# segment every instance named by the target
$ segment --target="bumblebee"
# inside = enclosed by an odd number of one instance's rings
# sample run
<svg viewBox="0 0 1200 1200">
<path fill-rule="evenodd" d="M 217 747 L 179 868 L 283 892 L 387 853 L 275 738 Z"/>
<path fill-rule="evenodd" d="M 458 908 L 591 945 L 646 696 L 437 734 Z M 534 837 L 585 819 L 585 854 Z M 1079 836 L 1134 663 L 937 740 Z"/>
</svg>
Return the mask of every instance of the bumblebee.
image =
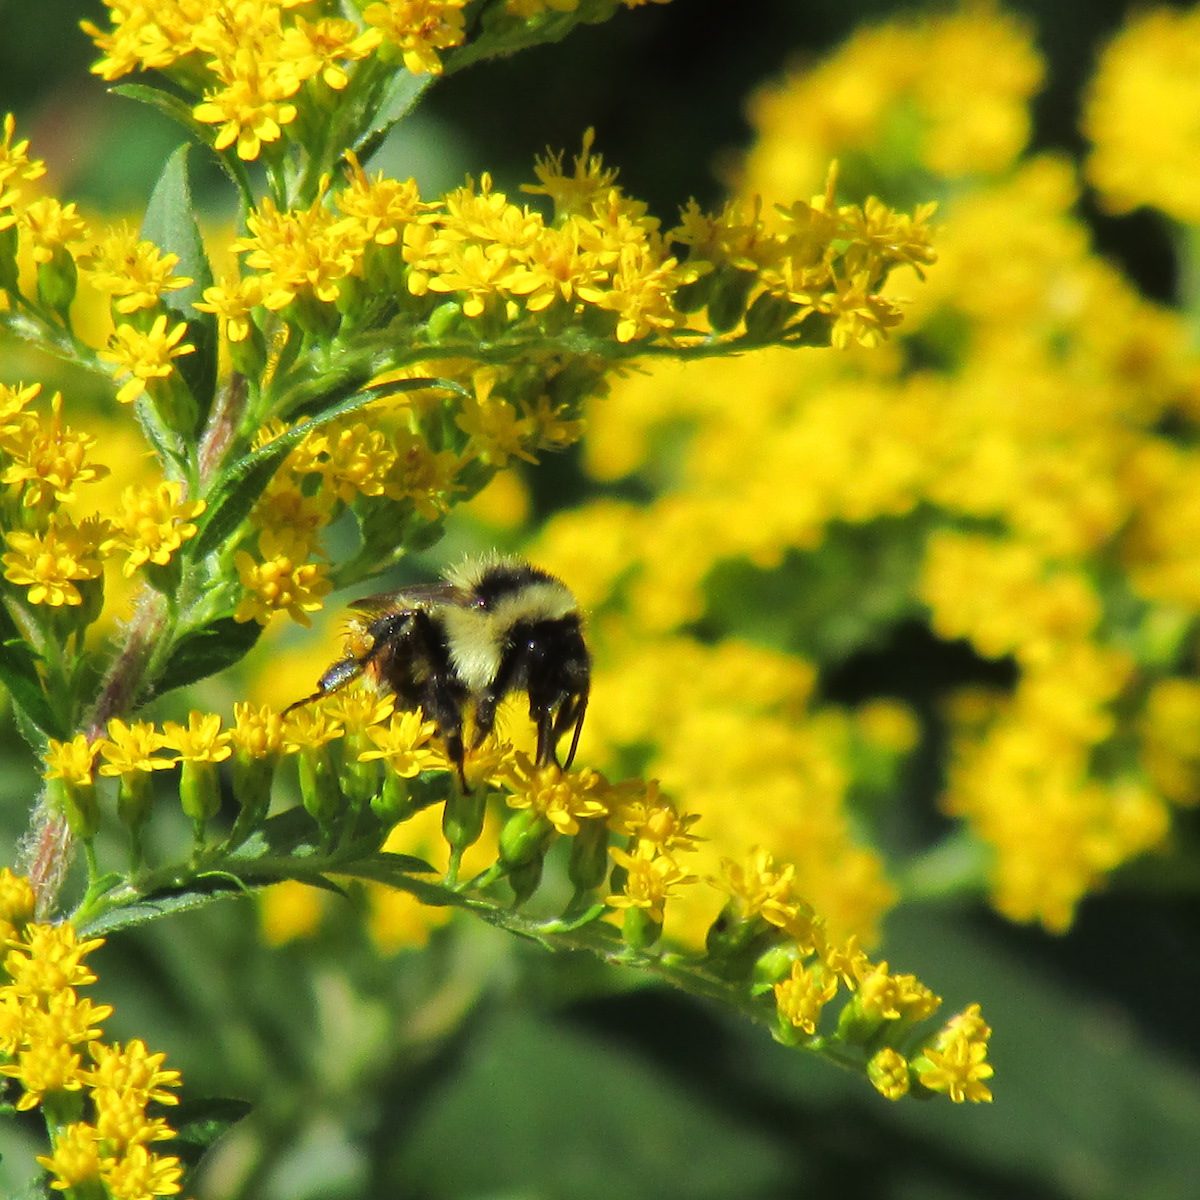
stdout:
<svg viewBox="0 0 1200 1200">
<path fill-rule="evenodd" d="M 317 691 L 284 711 L 332 693 L 364 674 L 396 694 L 398 708 L 419 709 L 436 724 L 465 791 L 464 712 L 473 713 L 472 750 L 493 730 L 498 704 L 513 691 L 527 693 L 530 718 L 537 730 L 536 764 L 558 763 L 557 745 L 568 730 L 573 731 L 564 766 L 569 767 L 574 759 L 586 711 L 590 682 L 590 657 L 584 640 L 582 615 L 573 594 L 559 579 L 515 557 L 492 556 L 465 562 L 446 572 L 442 581 L 362 598 L 351 606 L 359 612 L 348 626 L 348 644 L 358 650 L 330 666 L 317 682 Z"/>
</svg>

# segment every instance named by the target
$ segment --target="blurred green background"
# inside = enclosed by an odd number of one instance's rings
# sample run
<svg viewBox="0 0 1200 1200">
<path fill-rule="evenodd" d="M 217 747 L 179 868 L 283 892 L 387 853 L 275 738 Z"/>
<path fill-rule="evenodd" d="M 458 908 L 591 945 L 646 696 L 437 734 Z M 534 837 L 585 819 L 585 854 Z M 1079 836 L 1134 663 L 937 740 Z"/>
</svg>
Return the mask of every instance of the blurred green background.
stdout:
<svg viewBox="0 0 1200 1200">
<path fill-rule="evenodd" d="M 253 905 L 222 905 L 113 940 L 96 958 L 114 1037 L 143 1036 L 183 1071 L 189 1098 L 238 1096 L 254 1111 L 217 1149 L 200 1196 L 301 1200 L 311 1197 L 500 1198 L 869 1196 L 876 1200 L 947 1197 L 1048 1200 L 1187 1200 L 1200 1190 L 1200 1046 L 1194 1016 L 1200 985 L 1200 907 L 1191 884 L 1133 870 L 1083 907 L 1074 929 L 1062 939 L 1005 924 L 982 908 L 901 906 L 888 920 L 883 951 L 896 968 L 915 972 L 946 997 L 947 1011 L 978 999 L 994 1029 L 995 1104 L 967 1108 L 882 1101 L 859 1080 L 778 1048 L 763 1034 L 704 1006 L 566 956 L 551 958 L 492 930 L 463 924 L 437 934 L 428 952 L 381 960 L 364 934 L 353 903 L 340 907 L 315 941 L 264 949 Z M 754 87 L 784 67 L 836 45 L 857 23 L 924 6 L 881 3 L 682 0 L 631 12 L 555 45 L 445 81 L 377 165 L 436 191 L 486 169 L 511 189 L 545 146 L 575 148 L 586 126 L 628 187 L 667 221 L 689 195 L 711 204 L 720 194 L 720 162 L 749 138 L 743 103 Z M 0 110 L 12 109 L 51 167 L 56 193 L 113 215 L 136 214 L 179 135 L 147 109 L 112 96 L 85 70 L 94 53 L 77 21 L 103 18 L 99 5 L 50 0 L 38 5 L 0 4 Z M 1035 108 L 1037 145 L 1079 153 L 1078 100 L 1098 48 L 1132 6 L 1109 0 L 1010 5 L 1033 20 L 1050 74 Z M 985 668 L 947 647 L 903 638 L 849 662 L 826 684 L 834 700 L 899 693 L 918 703 Z M 1104 218 L 1083 201 L 1097 243 L 1150 297 L 1170 301 L 1176 283 L 1169 234 L 1154 215 Z M 25 748 L 7 723 L 0 734 L 0 834 L 11 847 L 22 833 L 35 779 Z M 0 1125 L 0 1195 L 17 1195 L 34 1127 Z M 912 779 L 910 825 L 933 820 L 933 776 Z M 199 173 L 199 199 L 218 219 L 223 209 L 218 175 Z M 541 481 L 534 490 L 542 511 L 560 501 Z"/>
</svg>

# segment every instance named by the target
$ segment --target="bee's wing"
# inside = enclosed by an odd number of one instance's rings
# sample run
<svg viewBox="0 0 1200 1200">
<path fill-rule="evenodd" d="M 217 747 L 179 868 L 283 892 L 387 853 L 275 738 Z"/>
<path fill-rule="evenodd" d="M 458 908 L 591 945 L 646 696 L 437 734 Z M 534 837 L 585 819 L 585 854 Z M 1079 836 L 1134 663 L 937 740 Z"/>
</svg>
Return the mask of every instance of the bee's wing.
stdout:
<svg viewBox="0 0 1200 1200">
<path fill-rule="evenodd" d="M 464 590 L 446 582 L 424 584 L 414 584 L 401 589 L 373 594 L 351 602 L 348 607 L 371 615 L 411 608 L 426 609 L 442 604 L 460 605 L 467 603 L 468 595 Z"/>
</svg>

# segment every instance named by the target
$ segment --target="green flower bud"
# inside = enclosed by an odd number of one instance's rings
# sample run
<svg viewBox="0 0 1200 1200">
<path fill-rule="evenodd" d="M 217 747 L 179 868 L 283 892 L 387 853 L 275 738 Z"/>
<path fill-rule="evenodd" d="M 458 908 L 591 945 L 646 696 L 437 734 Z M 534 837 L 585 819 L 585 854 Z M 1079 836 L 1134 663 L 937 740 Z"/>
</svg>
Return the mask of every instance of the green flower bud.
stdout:
<svg viewBox="0 0 1200 1200">
<path fill-rule="evenodd" d="M 631 907 L 624 910 L 622 921 L 622 940 L 630 949 L 638 951 L 648 949 L 659 939 L 663 927 L 645 908 Z"/>
<path fill-rule="evenodd" d="M 139 771 L 122 776 L 119 784 L 117 809 L 119 819 L 132 833 L 136 834 L 148 818 L 152 801 L 149 773 Z"/>
<path fill-rule="evenodd" d="M 371 797 L 369 802 L 372 811 L 383 825 L 389 827 L 405 820 L 416 811 L 411 785 L 412 781 L 386 770 L 381 788 Z"/>
<path fill-rule="evenodd" d="M 520 867 L 543 856 L 553 827 L 545 818 L 527 808 L 511 813 L 500 832 L 499 849 L 501 860 L 511 867 Z"/>
<path fill-rule="evenodd" d="M 232 765 L 232 787 L 235 798 L 243 811 L 239 821 L 250 826 L 258 824 L 266 815 L 270 805 L 272 780 L 277 760 L 276 756 L 256 757 L 240 749 L 235 754 Z"/>
<path fill-rule="evenodd" d="M 428 319 L 427 326 L 428 334 L 431 340 L 436 341 L 450 332 L 456 324 L 460 321 L 462 316 L 460 303 L 448 301 L 437 307 Z"/>
<path fill-rule="evenodd" d="M 797 949 L 793 943 L 785 943 L 770 947 L 756 959 L 752 972 L 752 991 L 762 992 L 770 989 L 776 983 L 788 977 L 797 956 Z"/>
<path fill-rule="evenodd" d="M 17 225 L 14 223 L 0 230 L 0 289 L 16 295 L 19 290 L 19 278 L 17 262 L 18 232 Z"/>
<path fill-rule="evenodd" d="M 180 797 L 183 811 L 199 829 L 219 811 L 220 795 L 216 768 L 212 762 L 184 761 L 181 766 Z"/>
<path fill-rule="evenodd" d="M 745 323 L 747 334 L 756 339 L 767 341 L 775 339 L 782 331 L 786 323 L 797 311 L 796 306 L 783 297 L 762 293 L 751 304 L 745 316 Z"/>
<path fill-rule="evenodd" d="M 568 869 L 569 879 L 578 892 L 590 891 L 601 886 L 608 872 L 610 861 L 608 854 L 609 831 L 604 820 L 593 819 L 580 822 L 579 832 L 571 840 L 571 851 Z"/>
<path fill-rule="evenodd" d="M 325 746 L 308 746 L 299 752 L 298 770 L 301 799 L 305 808 L 323 830 L 328 831 L 342 807 L 342 794 Z"/>
<path fill-rule="evenodd" d="M 51 808 L 63 816 L 72 835 L 82 841 L 90 841 L 99 829 L 100 815 L 95 786 L 91 784 L 82 785 L 74 784 L 62 778 L 47 780 L 47 793 Z"/>
<path fill-rule="evenodd" d="M 755 272 L 726 267 L 717 272 L 708 304 L 709 321 L 718 332 L 726 332 L 736 327 L 746 312 L 748 296 L 758 277 Z"/>
<path fill-rule="evenodd" d="M 77 270 L 73 257 L 64 247 L 55 248 L 50 262 L 39 264 L 37 275 L 38 300 L 46 307 L 58 314 L 66 324 L 70 307 L 75 297 L 77 285 Z"/>
<path fill-rule="evenodd" d="M 519 907 L 534 893 L 541 881 L 544 861 L 542 857 L 536 857 L 509 871 L 507 878 L 514 893 L 514 905 Z"/>
<path fill-rule="evenodd" d="M 442 826 L 443 834 L 452 850 L 460 854 L 477 840 L 482 832 L 486 803 L 486 795 L 480 788 L 471 793 L 454 793 L 447 798 L 443 812 Z"/>
</svg>

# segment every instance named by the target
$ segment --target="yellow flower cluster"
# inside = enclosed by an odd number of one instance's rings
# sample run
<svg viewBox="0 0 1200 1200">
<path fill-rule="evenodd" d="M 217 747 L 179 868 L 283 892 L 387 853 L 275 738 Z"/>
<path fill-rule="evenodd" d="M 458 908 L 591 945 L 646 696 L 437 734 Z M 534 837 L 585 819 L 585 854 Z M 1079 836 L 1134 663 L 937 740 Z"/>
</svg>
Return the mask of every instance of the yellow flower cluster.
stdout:
<svg viewBox="0 0 1200 1200">
<path fill-rule="evenodd" d="M 868 938 L 895 894 L 883 882 L 877 858 L 852 843 L 847 720 L 820 710 L 797 722 L 804 690 L 772 711 L 776 672 L 813 673 L 804 661 L 762 654 L 701 648 L 684 631 L 724 627 L 835 659 L 897 617 L 923 614 L 942 639 L 968 641 L 981 658 L 1012 660 L 1019 678 L 1013 693 L 950 706 L 954 754 L 944 805 L 991 848 L 993 901 L 1009 917 L 1065 929 L 1082 897 L 1122 863 L 1163 843 L 1172 805 L 1196 803 L 1194 660 L 1188 650 L 1200 617 L 1200 461 L 1194 447 L 1200 411 L 1200 368 L 1183 319 L 1147 301 L 1093 253 L 1073 211 L 1079 184 L 1066 162 L 1041 156 L 1014 163 L 1027 123 L 1024 102 L 1042 72 L 1027 33 L 986 5 L 933 25 L 893 24 L 860 33 L 822 65 L 778 84 L 755 108 L 760 134 L 742 173 L 747 188 L 771 196 L 806 188 L 835 143 L 851 142 L 869 163 L 919 103 L 924 135 L 910 145 L 906 170 L 995 174 L 957 189 L 939 213 L 938 258 L 890 349 L 798 361 L 782 349 L 733 362 L 657 366 L 622 381 L 588 413 L 587 468 L 601 482 L 636 480 L 656 496 L 647 506 L 603 499 L 550 523 L 536 553 L 599 614 L 618 606 L 637 634 L 605 643 L 588 741 L 597 762 L 637 749 L 666 784 L 703 809 L 714 848 L 729 854 L 757 842 L 795 862 L 804 892 L 841 930 Z M 981 78 L 951 112 L 903 81 L 918 73 L 928 88 L 960 68 Z M 939 151 L 972 126 L 995 131 L 975 160 Z"/>
<path fill-rule="evenodd" d="M 984 1082 L 993 1072 L 985 1057 L 990 1030 L 978 1018 L 978 1006 L 954 1017 L 930 1037 L 913 1030 L 939 1010 L 942 1001 L 914 976 L 889 973 L 887 962 L 871 963 L 855 936 L 840 940 L 831 939 L 826 921 L 796 895 L 792 866 L 778 868 L 770 854 L 759 848 L 744 860 L 723 862 L 721 885 L 730 899 L 708 938 L 709 953 L 717 959 L 733 960 L 750 950 L 758 955 L 758 968 L 777 977 L 771 986 L 776 1012 L 775 1037 L 786 1044 L 821 1045 L 827 1037 L 849 1046 L 869 1046 L 875 1049 L 866 1071 L 875 1088 L 888 1099 L 900 1099 L 914 1087 L 947 1095 L 954 1101 L 987 1102 L 993 1098 Z M 846 994 L 833 1031 L 822 1032 L 823 1012 L 843 990 Z M 896 1046 L 913 1043 L 914 1052 L 906 1057 Z"/>
<path fill-rule="evenodd" d="M 466 0 L 374 0 L 353 17 L 330 15 L 313 0 L 228 0 L 198 5 L 187 0 L 144 1 L 104 0 L 112 26 L 106 30 L 87 20 L 81 23 L 103 54 L 91 70 L 110 82 L 136 71 L 157 71 L 203 99 L 192 107 L 192 116 L 199 123 L 215 126 L 214 146 L 218 151 L 233 147 L 242 160 L 275 153 L 288 137 L 302 142 L 313 121 L 328 115 L 337 94 L 359 92 L 378 84 L 382 68 L 398 66 L 416 76 L 438 76 L 445 70 L 444 55 L 466 42 Z M 552 12 L 573 13 L 579 0 L 508 0 L 505 12 L 519 23 Z M 622 0 L 628 8 L 648 0 Z"/>
<path fill-rule="evenodd" d="M 124 491 L 118 512 L 109 517 L 96 512 L 79 519 L 72 514 L 87 487 L 109 475 L 109 468 L 91 460 L 97 439 L 63 423 L 61 395 L 53 396 L 48 415 L 34 407 L 42 385 L 0 385 L 0 480 L 9 488 L 0 501 L 4 530 L 4 580 L 21 590 L 28 605 L 76 610 L 85 624 L 95 619 L 101 606 L 103 563 L 110 558 L 121 560 L 123 573 L 130 576 L 149 565 L 165 566 L 184 542 L 196 534 L 194 519 L 205 509 L 202 501 L 186 501 L 181 484 L 173 481 L 131 486 Z"/>
<path fill-rule="evenodd" d="M 103 944 L 103 939 L 80 940 L 71 924 L 50 925 L 33 922 L 34 893 L 27 879 L 0 868 L 0 924 L 7 932 L 7 951 L 0 967 L 0 1072 L 23 1090 L 15 1103 L 18 1111 L 42 1107 L 50 1120 L 52 1151 L 37 1160 L 48 1174 L 50 1187 L 75 1194 L 103 1194 L 115 1200 L 142 1200 L 179 1194 L 183 1169 L 178 1157 L 154 1153 L 153 1144 L 174 1137 L 174 1130 L 151 1107 L 176 1104 L 180 1073 L 164 1068 L 165 1055 L 151 1052 L 139 1039 L 122 1044 L 102 1042 L 102 1025 L 114 1010 L 80 997 L 77 990 L 97 980 L 83 960 Z"/>
<path fill-rule="evenodd" d="M 1194 117 L 1200 95 L 1200 10 L 1158 7 L 1137 14 L 1105 49 L 1091 84 L 1083 121 L 1084 131 L 1094 144 L 1087 166 L 1087 174 L 1107 209 L 1121 214 L 1144 204 L 1160 209 L 1175 220 L 1191 225 L 1200 224 L 1200 187 L 1191 168 L 1200 149 L 1200 130 Z"/>
<path fill-rule="evenodd" d="M 901 165 L 952 178 L 1003 171 L 1023 148 L 1030 132 L 1028 102 L 1040 84 L 1044 70 L 1024 23 L 989 0 L 981 0 L 956 10 L 876 25 L 861 24 L 842 48 L 817 66 L 799 69 L 753 96 L 749 112 L 760 137 L 747 155 L 738 180 L 742 194 L 778 198 L 802 194 L 835 156 L 857 175 L 860 160 L 874 178 L 896 160 L 893 146 L 902 142 L 911 157 Z"/>
</svg>

